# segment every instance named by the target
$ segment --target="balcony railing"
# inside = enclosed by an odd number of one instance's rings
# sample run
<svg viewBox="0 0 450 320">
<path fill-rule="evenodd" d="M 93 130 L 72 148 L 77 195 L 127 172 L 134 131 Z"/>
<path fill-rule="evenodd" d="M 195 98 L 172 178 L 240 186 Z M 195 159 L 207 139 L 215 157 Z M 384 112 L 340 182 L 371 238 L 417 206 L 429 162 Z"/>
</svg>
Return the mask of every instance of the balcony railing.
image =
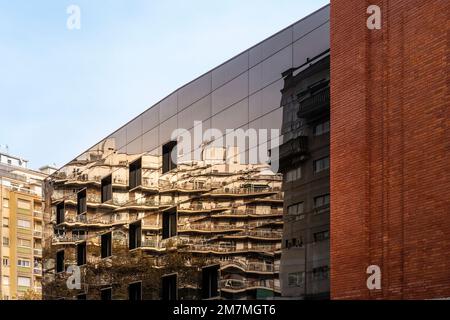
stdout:
<svg viewBox="0 0 450 320">
<path fill-rule="evenodd" d="M 308 136 L 299 136 L 282 144 L 279 148 L 279 156 L 280 166 L 288 165 L 292 160 L 293 157 L 297 157 L 302 155 L 306 155 L 308 152 Z"/>
<path fill-rule="evenodd" d="M 316 92 L 309 97 L 304 100 L 300 101 L 300 108 L 298 112 L 298 118 L 312 118 L 322 113 L 324 109 L 329 108 L 330 104 L 330 89 L 328 86 Z"/>
<path fill-rule="evenodd" d="M 86 235 L 74 235 L 70 236 L 66 235 L 62 236 L 56 235 L 52 237 L 52 243 L 72 243 L 80 241 L 86 240 Z"/>
<path fill-rule="evenodd" d="M 42 249 L 33 249 L 33 254 L 36 256 L 42 256 Z"/>
<path fill-rule="evenodd" d="M 223 290 L 241 290 L 253 288 L 264 288 L 272 290 L 279 291 L 280 289 L 279 285 L 276 284 L 274 280 L 249 280 L 229 279 L 224 279 L 219 282 L 220 288 Z"/>
<path fill-rule="evenodd" d="M 33 233 L 34 237 L 42 237 L 42 233 L 43 235 L 42 231 L 34 230 Z"/>
</svg>

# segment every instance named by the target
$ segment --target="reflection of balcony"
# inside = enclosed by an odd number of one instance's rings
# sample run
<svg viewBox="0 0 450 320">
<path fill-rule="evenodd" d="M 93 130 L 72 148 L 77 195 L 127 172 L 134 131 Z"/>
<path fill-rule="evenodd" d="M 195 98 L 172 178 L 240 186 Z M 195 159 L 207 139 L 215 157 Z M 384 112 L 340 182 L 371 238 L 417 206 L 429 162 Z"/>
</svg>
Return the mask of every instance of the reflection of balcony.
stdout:
<svg viewBox="0 0 450 320">
<path fill-rule="evenodd" d="M 42 276 L 42 269 L 40 268 L 36 268 L 36 266 L 33 270 L 33 274 L 38 276 Z"/>
<path fill-rule="evenodd" d="M 223 244 L 209 244 L 206 243 L 202 244 L 189 244 L 185 249 L 190 252 L 210 254 L 220 254 L 243 253 L 253 252 L 258 253 L 272 253 L 279 250 L 278 245 L 259 245 L 253 246 L 249 248 L 244 248 L 246 247 L 239 248 L 234 244 L 229 243 Z"/>
<path fill-rule="evenodd" d="M 178 246 L 182 246 L 187 244 L 189 240 L 185 238 L 179 237 L 173 237 L 166 239 L 162 240 L 154 239 L 143 239 L 141 242 L 141 248 L 145 250 L 147 249 L 150 250 L 156 250 L 161 251 L 159 250 L 174 249 L 178 247 Z"/>
<path fill-rule="evenodd" d="M 72 243 L 74 243 L 80 241 L 86 240 L 86 235 L 74 235 L 70 236 L 66 235 L 56 235 L 52 237 L 52 244 Z"/>
<path fill-rule="evenodd" d="M 262 262 L 249 262 L 238 259 L 232 259 L 228 260 L 220 261 L 221 269 L 233 268 L 237 268 L 243 271 L 251 273 L 275 273 L 279 272 L 279 268 L 273 264 L 270 264 Z"/>
<path fill-rule="evenodd" d="M 34 217 L 38 219 L 42 219 L 43 217 L 43 213 L 39 211 L 34 211 L 33 214 Z"/>
<path fill-rule="evenodd" d="M 294 157 L 305 155 L 308 153 L 308 136 L 298 136 L 298 137 L 290 140 L 282 144 L 279 148 L 279 157 L 280 167 L 284 169 L 284 166 L 292 161 Z"/>
<path fill-rule="evenodd" d="M 33 231 L 33 236 L 39 238 L 43 237 L 42 236 L 42 231 L 36 230 Z"/>
<path fill-rule="evenodd" d="M 319 116 L 325 112 L 323 111 L 329 110 L 330 106 L 330 88 L 326 87 L 316 92 L 309 97 L 301 101 L 300 102 L 300 108 L 298 112 L 298 118 L 304 118 L 311 119 L 315 117 Z"/>
<path fill-rule="evenodd" d="M 36 247 L 33 251 L 34 256 L 42 256 L 42 249 L 37 248 Z"/>
<path fill-rule="evenodd" d="M 202 233 L 207 232 L 214 233 L 218 233 L 235 232 L 244 230 L 245 226 L 234 226 L 229 224 L 225 225 L 215 225 L 195 224 L 187 224 L 189 225 L 184 225 L 178 226 L 178 231 L 181 232 L 198 232 Z"/>
<path fill-rule="evenodd" d="M 266 289 L 274 291 L 280 291 L 279 285 L 273 280 L 251 280 L 229 279 L 225 279 L 220 281 L 219 285 L 221 290 L 228 291 L 242 291 L 252 289 Z"/>
<path fill-rule="evenodd" d="M 229 238 L 244 238 L 242 237 L 256 238 L 268 240 L 281 240 L 282 236 L 282 232 L 280 231 L 264 230 L 246 230 L 246 231 L 227 236 L 224 237 Z"/>
</svg>

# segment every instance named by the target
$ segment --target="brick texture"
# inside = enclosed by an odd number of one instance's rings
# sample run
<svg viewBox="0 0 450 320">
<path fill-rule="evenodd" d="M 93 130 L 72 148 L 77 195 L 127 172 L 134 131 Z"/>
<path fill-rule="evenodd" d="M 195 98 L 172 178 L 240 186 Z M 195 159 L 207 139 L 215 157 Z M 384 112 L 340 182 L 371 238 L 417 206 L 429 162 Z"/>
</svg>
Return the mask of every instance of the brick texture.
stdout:
<svg viewBox="0 0 450 320">
<path fill-rule="evenodd" d="M 424 299 L 450 297 L 450 188 L 449 81 L 450 1 L 442 0 L 372 0 L 331 0 L 331 7 L 331 260 L 331 299 Z M 368 291 L 366 267 L 374 264 L 380 266 L 382 271 L 382 290 Z M 367 6 L 377 4 L 382 10 L 382 30 L 369 30 L 366 26 Z"/>
</svg>

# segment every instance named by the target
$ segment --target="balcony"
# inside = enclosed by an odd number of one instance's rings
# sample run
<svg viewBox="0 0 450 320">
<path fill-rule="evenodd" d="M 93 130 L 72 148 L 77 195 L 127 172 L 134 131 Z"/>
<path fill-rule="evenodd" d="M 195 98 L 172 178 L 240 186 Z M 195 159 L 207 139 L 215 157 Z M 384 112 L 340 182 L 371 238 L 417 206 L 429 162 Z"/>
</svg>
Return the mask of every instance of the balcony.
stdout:
<svg viewBox="0 0 450 320">
<path fill-rule="evenodd" d="M 290 140 L 282 144 L 279 148 L 279 157 L 280 169 L 290 165 L 294 158 L 297 158 L 302 156 L 306 156 L 308 153 L 308 136 L 300 136 Z"/>
<path fill-rule="evenodd" d="M 35 230 L 33 232 L 33 236 L 37 238 L 42 238 L 43 233 L 41 232 L 43 231 Z"/>
<path fill-rule="evenodd" d="M 33 274 L 38 276 L 42 276 L 42 268 L 35 268 L 37 267 L 33 268 Z"/>
<path fill-rule="evenodd" d="M 300 102 L 300 108 L 297 114 L 299 118 L 312 119 L 320 116 L 325 113 L 329 113 L 330 105 L 330 87 L 326 87 L 314 93 L 309 97 L 301 101 Z"/>
<path fill-rule="evenodd" d="M 221 290 L 230 291 L 241 291 L 249 289 L 253 289 L 257 288 L 266 289 L 274 291 L 279 291 L 280 289 L 279 285 L 276 284 L 274 280 L 248 280 L 230 279 L 220 280 L 219 285 Z"/>
<path fill-rule="evenodd" d="M 86 235 L 74 235 L 70 236 L 66 235 L 56 235 L 52 237 L 52 244 L 70 243 L 74 243 L 80 241 L 86 240 Z"/>
<path fill-rule="evenodd" d="M 35 248 L 34 250 L 33 248 L 33 252 L 34 256 L 42 256 L 42 249 Z"/>
<path fill-rule="evenodd" d="M 43 213 L 39 211 L 34 211 L 33 214 L 34 217 L 38 219 L 43 219 Z"/>
</svg>

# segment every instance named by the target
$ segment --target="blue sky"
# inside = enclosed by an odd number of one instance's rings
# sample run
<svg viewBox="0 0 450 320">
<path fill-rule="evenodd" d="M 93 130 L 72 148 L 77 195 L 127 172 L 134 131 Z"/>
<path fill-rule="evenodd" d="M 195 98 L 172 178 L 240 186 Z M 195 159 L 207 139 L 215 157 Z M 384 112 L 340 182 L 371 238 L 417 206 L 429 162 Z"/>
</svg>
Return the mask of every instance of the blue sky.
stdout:
<svg viewBox="0 0 450 320">
<path fill-rule="evenodd" d="M 10 153 L 30 160 L 30 167 L 35 168 L 47 164 L 63 165 L 104 137 L 182 85 L 260 41 L 328 3 L 322 0 L 228 0 L 224 1 L 202 0 L 180 1 L 120 0 L 42 0 L 38 1 L 20 0 L 0 0 L 0 107 L 2 120 L 0 127 L 0 144 L 8 144 Z M 81 29 L 69 31 L 66 26 L 67 17 L 66 8 L 72 4 L 78 5 L 81 10 Z"/>
</svg>

